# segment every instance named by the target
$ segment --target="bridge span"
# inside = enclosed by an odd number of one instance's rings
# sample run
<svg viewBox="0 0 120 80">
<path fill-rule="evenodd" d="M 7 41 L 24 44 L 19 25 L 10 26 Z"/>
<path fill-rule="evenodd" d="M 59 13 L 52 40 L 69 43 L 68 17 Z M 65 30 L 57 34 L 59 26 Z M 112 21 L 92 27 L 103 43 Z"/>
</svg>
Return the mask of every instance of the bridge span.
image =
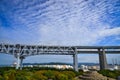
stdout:
<svg viewBox="0 0 120 80">
<path fill-rule="evenodd" d="M 24 59 L 29 56 L 38 55 L 73 55 L 73 67 L 75 71 L 78 71 L 78 59 L 77 55 L 80 54 L 87 54 L 85 53 L 89 54 L 87 53 L 92 54 L 99 54 L 99 62 L 101 71 L 103 69 L 107 69 L 107 65 L 106 54 L 120 54 L 120 46 L 55 46 L 39 45 L 31 45 L 15 44 L 10 44 L 0 43 L 0 53 L 4 53 L 14 55 L 17 59 L 17 64 L 16 69 L 20 69 L 18 68 L 22 69 L 22 67 L 23 59 Z"/>
</svg>

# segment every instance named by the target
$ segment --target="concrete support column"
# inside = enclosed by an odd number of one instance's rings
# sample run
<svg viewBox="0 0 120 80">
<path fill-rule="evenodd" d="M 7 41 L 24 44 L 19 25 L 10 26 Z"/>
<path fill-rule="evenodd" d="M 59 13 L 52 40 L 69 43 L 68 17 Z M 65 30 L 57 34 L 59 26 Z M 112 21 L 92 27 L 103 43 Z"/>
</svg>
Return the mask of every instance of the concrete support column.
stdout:
<svg viewBox="0 0 120 80">
<path fill-rule="evenodd" d="M 107 61 L 105 51 L 103 48 L 102 51 L 99 49 L 98 50 L 99 54 L 99 58 L 100 70 L 107 69 Z"/>
<path fill-rule="evenodd" d="M 17 58 L 17 62 L 16 69 L 19 69 L 20 65 L 20 54 L 18 52 L 16 58 Z"/>
<path fill-rule="evenodd" d="M 23 59 L 25 59 L 24 55 L 23 57 L 22 55 L 20 58 L 20 70 L 22 70 L 23 64 Z"/>
<path fill-rule="evenodd" d="M 22 70 L 23 62 L 23 58 L 20 58 L 20 70 Z"/>
<path fill-rule="evenodd" d="M 77 51 L 75 49 L 75 54 L 73 56 L 73 69 L 78 72 L 78 62 Z"/>
</svg>

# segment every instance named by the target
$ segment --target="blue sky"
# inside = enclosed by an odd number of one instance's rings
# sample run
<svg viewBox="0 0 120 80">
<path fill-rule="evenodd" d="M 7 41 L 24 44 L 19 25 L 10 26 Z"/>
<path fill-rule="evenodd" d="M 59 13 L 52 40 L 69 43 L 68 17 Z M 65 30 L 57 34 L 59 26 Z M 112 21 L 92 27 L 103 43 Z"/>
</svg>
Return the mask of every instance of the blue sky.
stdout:
<svg viewBox="0 0 120 80">
<path fill-rule="evenodd" d="M 76 45 L 80 46 L 89 45 L 120 45 L 120 0 L 0 0 L 0 43 L 11 43 L 16 44 L 14 43 L 29 44 L 36 44 L 55 45 Z M 37 57 L 32 57 L 26 58 L 25 62 L 29 62 L 32 58 L 34 63 L 37 60 L 39 62 L 55 61 L 56 56 L 51 56 L 51 58 L 48 57 L 50 56 L 41 56 Z M 86 55 L 88 56 L 84 55 L 80 56 L 79 54 L 80 59 L 79 61 L 83 60 L 83 62 L 85 61 L 98 62 L 97 55 Z M 0 56 L 1 62 L 6 63 L 8 63 L 14 61 L 11 56 L 1 54 Z M 59 56 L 58 58 L 57 56 L 58 62 L 62 60 L 64 61 L 62 62 L 66 61 L 66 57 L 62 56 Z M 72 61 L 72 59 L 70 55 L 68 59 L 68 62 Z M 120 56 L 120 55 L 112 55 L 114 58 Z M 6 59 L 5 56 L 10 57 L 9 59 Z M 89 60 L 89 57 L 94 58 Z M 107 60 L 110 61 L 110 59 Z"/>
</svg>

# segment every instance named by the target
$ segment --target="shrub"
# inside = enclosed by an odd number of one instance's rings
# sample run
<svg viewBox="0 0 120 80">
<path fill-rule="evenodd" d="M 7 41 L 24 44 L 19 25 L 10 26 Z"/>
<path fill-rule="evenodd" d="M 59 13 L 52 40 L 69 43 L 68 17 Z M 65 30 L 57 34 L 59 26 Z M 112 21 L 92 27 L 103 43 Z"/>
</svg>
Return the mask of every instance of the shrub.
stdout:
<svg viewBox="0 0 120 80">
<path fill-rule="evenodd" d="M 16 72 L 15 70 L 11 70 L 4 72 L 4 79 L 7 80 L 16 80 L 15 76 Z"/>
<path fill-rule="evenodd" d="M 42 74 L 46 71 L 37 71 L 35 72 L 33 77 L 37 80 L 47 80 L 48 78 Z"/>
<path fill-rule="evenodd" d="M 44 72 L 43 75 L 44 75 L 49 79 L 54 79 L 55 78 L 54 71 L 48 70 Z"/>
<path fill-rule="evenodd" d="M 101 70 L 97 72 L 99 72 L 99 73 L 105 76 L 117 79 L 117 78 L 120 74 L 120 71 L 118 70 L 113 71 L 107 70 Z"/>
<path fill-rule="evenodd" d="M 75 73 L 71 71 L 63 71 L 62 73 L 66 75 L 67 76 L 69 80 L 73 80 L 71 79 L 75 78 Z"/>
<path fill-rule="evenodd" d="M 65 75 L 60 73 L 59 75 L 58 73 L 57 80 L 68 80 L 68 77 Z"/>
<path fill-rule="evenodd" d="M 76 72 L 72 70 L 68 69 L 63 70 L 51 68 L 41 68 L 37 67 L 31 68 L 26 68 L 26 67 L 22 69 L 24 70 L 14 70 L 16 69 L 5 67 L 7 68 L 0 68 L 0 80 L 46 80 L 50 79 L 55 80 L 73 80 L 75 77 L 76 76 L 80 74 L 80 72 Z"/>
<path fill-rule="evenodd" d="M 31 72 L 26 71 L 22 70 L 24 71 L 17 71 L 16 78 L 16 80 L 32 80 L 33 78 L 33 73 Z M 24 76 L 23 77 L 23 75 L 24 75 Z"/>
<path fill-rule="evenodd" d="M 4 79 L 0 74 L 0 80 L 4 80 Z"/>
</svg>

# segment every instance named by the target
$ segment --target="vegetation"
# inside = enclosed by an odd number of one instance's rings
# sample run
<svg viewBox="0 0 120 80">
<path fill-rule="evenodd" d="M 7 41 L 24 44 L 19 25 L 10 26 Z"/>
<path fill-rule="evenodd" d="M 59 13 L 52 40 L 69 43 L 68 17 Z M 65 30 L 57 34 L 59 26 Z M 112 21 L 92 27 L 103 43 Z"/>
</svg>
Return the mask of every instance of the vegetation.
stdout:
<svg viewBox="0 0 120 80">
<path fill-rule="evenodd" d="M 10 67 L 1 67 L 0 70 L 0 80 L 74 80 L 76 76 L 84 74 L 82 73 L 84 72 L 80 70 L 79 72 L 76 72 L 71 69 L 59 70 L 60 69 L 50 68 L 41 68 L 37 67 L 31 68 L 28 67 L 23 69 L 24 70 L 15 70 L 14 68 Z M 97 71 L 99 72 L 99 73 L 104 75 L 105 76 L 110 77 L 116 79 L 117 79 L 118 76 L 120 76 L 120 71 L 116 70 L 114 71 L 106 70 Z"/>
<path fill-rule="evenodd" d="M 112 71 L 108 70 L 102 70 L 97 72 L 99 72 L 99 73 L 105 76 L 110 77 L 116 79 L 117 79 L 118 76 L 120 76 L 120 70 L 116 70 Z"/>
<path fill-rule="evenodd" d="M 74 78 L 78 75 L 82 74 L 83 72 L 82 71 L 76 72 L 70 69 L 65 70 L 61 70 L 52 68 L 37 68 L 39 67 L 31 68 L 25 68 L 22 70 L 16 70 L 12 68 L 4 67 L 5 68 L 0 68 L 0 80 L 74 80 Z"/>
</svg>

